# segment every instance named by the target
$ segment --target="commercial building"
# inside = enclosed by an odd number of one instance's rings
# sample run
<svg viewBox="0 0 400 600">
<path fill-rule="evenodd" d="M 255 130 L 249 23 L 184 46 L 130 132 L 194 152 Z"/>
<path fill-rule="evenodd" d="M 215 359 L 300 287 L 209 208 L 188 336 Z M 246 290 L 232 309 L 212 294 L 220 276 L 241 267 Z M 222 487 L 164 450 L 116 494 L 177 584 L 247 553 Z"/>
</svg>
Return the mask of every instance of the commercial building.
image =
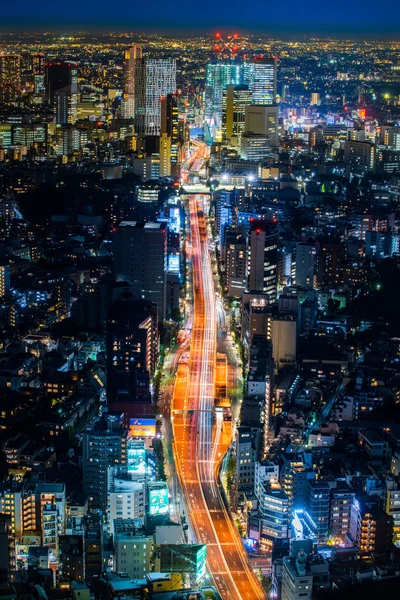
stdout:
<svg viewBox="0 0 400 600">
<path fill-rule="evenodd" d="M 314 278 L 316 274 L 317 256 L 317 246 L 311 243 L 300 242 L 296 244 L 295 257 L 296 255 L 295 270 L 295 282 L 297 286 L 308 289 L 312 289 L 314 286 Z"/>
<path fill-rule="evenodd" d="M 212 63 L 207 65 L 206 72 L 205 99 L 205 120 L 208 127 L 210 138 L 217 141 L 221 141 L 222 137 L 222 111 L 223 91 L 230 85 L 236 86 L 242 83 L 243 75 L 243 66 L 239 64 Z"/>
<path fill-rule="evenodd" d="M 277 79 L 277 62 L 275 58 L 260 57 L 249 63 L 245 63 L 244 68 L 244 83 L 247 83 L 252 93 L 252 103 L 258 105 L 271 105 L 276 103 Z"/>
<path fill-rule="evenodd" d="M 245 132 L 265 136 L 268 138 L 270 146 L 275 147 L 278 143 L 279 107 L 275 105 L 253 104 L 245 107 Z"/>
<path fill-rule="evenodd" d="M 161 98 L 161 127 L 160 131 L 161 135 L 160 144 L 160 177 L 168 176 L 179 177 L 179 169 L 181 145 L 179 126 L 178 97 L 176 93 L 171 93 Z"/>
<path fill-rule="evenodd" d="M 245 113 L 246 107 L 252 103 L 253 92 L 249 89 L 248 85 L 229 85 L 223 90 L 222 107 L 222 135 L 223 139 L 228 139 L 235 146 L 240 146 L 240 139 L 245 130 Z"/>
<path fill-rule="evenodd" d="M 142 46 L 134 45 L 125 50 L 124 57 L 124 70 L 123 89 L 122 112 L 124 118 L 129 119 L 133 119 L 135 115 L 135 69 L 136 61 L 142 58 Z"/>
<path fill-rule="evenodd" d="M 260 504 L 259 508 L 262 522 L 261 534 L 262 538 L 269 539 L 284 539 L 289 537 L 290 530 L 289 499 L 278 482 L 265 482 L 261 483 L 260 500 Z"/>
<path fill-rule="evenodd" d="M 247 249 L 245 237 L 236 229 L 227 229 L 225 233 L 225 245 L 226 249 L 225 254 L 225 283 L 227 290 L 228 297 L 241 297 L 246 287 L 246 263 Z"/>
<path fill-rule="evenodd" d="M 351 518 L 351 509 L 355 495 L 355 492 L 351 491 L 348 485 L 344 482 L 340 482 L 337 487 L 331 490 L 330 515 L 330 534 L 336 543 L 344 543 L 349 532 L 350 532 Z"/>
<path fill-rule="evenodd" d="M 19 99 L 21 92 L 21 59 L 20 55 L 14 54 L 0 54 L 0 102 L 7 103 L 13 103 Z"/>
<path fill-rule="evenodd" d="M 308 481 L 307 497 L 306 500 L 307 512 L 315 528 L 315 533 L 318 540 L 321 544 L 328 539 L 329 527 L 330 503 L 330 487 L 328 482 L 323 480 L 317 480 L 313 479 Z"/>
<path fill-rule="evenodd" d="M 158 319 L 164 322 L 166 314 L 166 293 L 167 227 L 165 223 L 156 222 L 141 223 L 130 221 L 122 221 L 114 234 L 113 240 L 114 268 L 117 281 L 127 281 L 130 285 L 132 293 L 136 299 L 143 299 L 156 305 L 158 310 Z"/>
<path fill-rule="evenodd" d="M 161 98 L 174 93 L 176 90 L 176 63 L 175 59 L 157 59 L 138 57 L 135 61 L 134 90 L 135 122 L 135 131 L 138 136 L 159 136 L 161 131 Z"/>
<path fill-rule="evenodd" d="M 108 473 L 108 505 L 107 516 L 110 533 L 114 534 L 114 523 L 116 519 L 141 519 L 142 523 L 144 522 L 145 510 L 145 485 L 144 476 L 142 481 L 136 481 L 132 480 L 129 474 L 116 467 L 110 467 Z"/>
<path fill-rule="evenodd" d="M 308 567 L 307 560 L 307 556 L 303 549 L 294 557 L 284 557 L 283 560 L 282 583 L 281 600 L 311 600 L 313 584 L 313 576 Z"/>
<path fill-rule="evenodd" d="M 56 124 L 74 124 L 77 117 L 78 91 L 78 80 L 77 69 L 70 64 L 62 63 L 51 63 L 45 66 L 45 79 L 46 99 L 49 105 L 54 109 L 55 115 Z"/>
<path fill-rule="evenodd" d="M 248 262 L 247 266 L 248 282 L 247 289 L 250 291 L 258 291 L 264 293 L 270 303 L 274 302 L 277 297 L 278 273 L 278 243 L 279 235 L 275 223 L 271 221 L 252 221 L 248 238 Z"/>
<path fill-rule="evenodd" d="M 127 430 L 122 428 L 122 419 L 109 414 L 94 425 L 84 431 L 82 440 L 83 452 L 83 491 L 89 495 L 92 506 L 105 510 L 107 506 L 108 492 L 108 467 L 116 465 L 126 465 L 127 457 L 126 444 L 127 446 Z"/>
</svg>

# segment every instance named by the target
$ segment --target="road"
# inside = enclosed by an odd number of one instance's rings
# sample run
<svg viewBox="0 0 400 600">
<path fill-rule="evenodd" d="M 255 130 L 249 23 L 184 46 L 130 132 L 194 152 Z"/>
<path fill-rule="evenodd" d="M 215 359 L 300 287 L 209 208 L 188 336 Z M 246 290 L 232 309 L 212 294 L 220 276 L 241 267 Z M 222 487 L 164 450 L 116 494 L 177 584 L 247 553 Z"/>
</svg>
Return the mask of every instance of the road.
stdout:
<svg viewBox="0 0 400 600">
<path fill-rule="evenodd" d="M 189 199 L 193 287 L 193 319 L 188 364 L 179 363 L 172 403 L 173 450 L 176 467 L 191 526 L 197 541 L 207 545 L 207 568 L 222 598 L 232 600 L 265 600 L 265 595 L 249 564 L 242 542 L 222 500 L 218 483 L 216 466 L 227 444 L 223 430 L 221 415 L 216 415 L 214 424 L 214 387 L 218 321 L 217 316 L 216 291 L 213 277 L 206 220 L 206 195 L 192 195 Z"/>
</svg>

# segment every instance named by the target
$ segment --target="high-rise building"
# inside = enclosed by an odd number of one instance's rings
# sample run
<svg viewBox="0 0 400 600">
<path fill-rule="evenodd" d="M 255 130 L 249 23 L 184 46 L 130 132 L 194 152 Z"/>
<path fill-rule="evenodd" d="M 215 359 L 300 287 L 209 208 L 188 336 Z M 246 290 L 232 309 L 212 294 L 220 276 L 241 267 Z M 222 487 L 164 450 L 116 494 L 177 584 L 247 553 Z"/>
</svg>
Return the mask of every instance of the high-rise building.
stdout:
<svg viewBox="0 0 400 600">
<path fill-rule="evenodd" d="M 316 273 L 317 252 L 317 248 L 315 244 L 303 242 L 299 242 L 296 246 L 295 280 L 296 285 L 304 288 L 311 289 L 314 287 L 314 277 Z"/>
<path fill-rule="evenodd" d="M 265 482 L 261 484 L 260 503 L 260 512 L 262 519 L 262 527 L 261 534 L 263 538 L 270 539 L 284 539 L 289 537 L 290 530 L 289 507 L 289 499 L 278 482 Z"/>
<path fill-rule="evenodd" d="M 271 105 L 276 103 L 277 81 L 277 61 L 273 58 L 263 58 L 255 60 L 251 63 L 246 63 L 244 66 L 244 83 L 247 83 L 252 91 L 253 96 L 252 100 L 254 104 L 261 105 Z"/>
<path fill-rule="evenodd" d="M 0 102 L 9 103 L 15 102 L 19 99 L 21 92 L 21 57 L 16 54 L 0 54 Z"/>
<path fill-rule="evenodd" d="M 165 223 L 154 222 L 142 223 L 127 221 L 122 221 L 114 234 L 113 243 L 115 277 L 117 281 L 127 281 L 135 298 L 139 300 L 143 299 L 157 305 L 159 321 L 164 321 L 166 312 L 166 293 L 167 227 Z"/>
<path fill-rule="evenodd" d="M 6 265 L 0 265 L 0 297 L 4 296 L 6 294 L 10 291 L 10 265 L 4 264 Z"/>
<path fill-rule="evenodd" d="M 334 540 L 334 543 L 344 543 L 347 535 L 350 531 L 351 515 L 351 508 L 354 500 L 355 492 L 351 491 L 347 483 L 342 482 L 337 487 L 331 490 L 330 517 L 330 534 Z"/>
<path fill-rule="evenodd" d="M 222 111 L 223 91 L 230 85 L 237 86 L 243 82 L 243 65 L 236 63 L 232 63 L 228 64 L 224 63 L 207 64 L 206 73 L 205 100 L 205 118 L 209 133 L 209 138 L 219 141 L 222 139 Z"/>
<path fill-rule="evenodd" d="M 134 81 L 135 128 L 137 136 L 159 136 L 161 131 L 161 99 L 169 94 L 173 94 L 176 90 L 176 63 L 175 59 L 153 59 L 140 57 L 135 60 Z"/>
<path fill-rule="evenodd" d="M 247 290 L 262 292 L 267 296 L 270 303 L 275 302 L 277 295 L 278 273 L 278 243 L 279 235 L 275 223 L 271 221 L 252 221 L 248 238 L 248 258 L 247 269 L 248 281 Z"/>
<path fill-rule="evenodd" d="M 107 506 L 108 480 L 108 467 L 116 465 L 126 465 L 127 455 L 126 456 L 127 435 L 128 431 L 122 428 L 122 420 L 109 414 L 92 427 L 85 430 L 82 441 L 83 447 L 83 491 L 90 496 L 92 506 L 105 510 Z"/>
<path fill-rule="evenodd" d="M 161 121 L 160 160 L 160 175 L 178 177 L 179 173 L 180 138 L 179 131 L 178 95 L 170 93 L 161 98 Z"/>
<path fill-rule="evenodd" d="M 225 280 L 228 297 L 241 297 L 246 287 L 246 257 L 247 251 L 246 244 L 246 240 L 242 233 L 236 229 L 228 229 L 226 232 L 226 237 L 225 241 L 226 245 L 226 255 Z"/>
<path fill-rule="evenodd" d="M 312 479 L 308 481 L 307 500 L 307 511 L 315 528 L 315 533 L 318 540 L 321 543 L 325 542 L 328 536 L 329 528 L 330 500 L 330 487 L 328 481 Z"/>
<path fill-rule="evenodd" d="M 144 522 L 145 508 L 145 483 L 144 478 L 140 481 L 134 481 L 127 472 L 122 472 L 115 467 L 110 467 L 109 472 L 108 507 L 107 516 L 110 534 L 114 534 L 114 521 L 117 519 L 140 519 Z"/>
<path fill-rule="evenodd" d="M 34 95 L 45 95 L 45 65 L 44 61 L 45 57 L 43 53 L 38 53 L 31 56 L 31 64 L 33 80 L 34 90 Z"/>
<path fill-rule="evenodd" d="M 279 108 L 277 105 L 259 104 L 252 104 L 245 107 L 245 132 L 267 136 L 271 146 L 278 146 L 278 141 Z"/>
<path fill-rule="evenodd" d="M 230 140 L 232 145 L 239 146 L 241 136 L 245 130 L 245 108 L 252 103 L 252 92 L 247 85 L 229 85 L 223 90 L 222 107 L 222 138 Z"/>
<path fill-rule="evenodd" d="M 157 310 L 155 306 L 143 301 L 125 301 L 114 304 L 110 311 L 106 337 L 107 357 L 107 400 L 113 410 L 126 410 L 125 404 L 140 403 L 146 403 L 151 401 L 149 390 L 149 382 L 154 373 L 158 352 Z"/>
<path fill-rule="evenodd" d="M 76 121 L 78 98 L 78 86 L 77 69 L 70 64 L 62 63 L 51 63 L 45 66 L 45 79 L 46 99 L 49 105 L 53 107 L 57 124 L 72 124 Z"/>
<path fill-rule="evenodd" d="M 337 285 L 343 283 L 345 263 L 346 263 L 346 246 L 342 243 L 340 239 L 327 239 L 321 241 L 318 253 L 318 265 L 316 281 L 319 287 Z"/>
<path fill-rule="evenodd" d="M 133 119 L 135 115 L 135 67 L 137 59 L 142 59 L 142 46 L 134 45 L 124 51 L 124 70 L 123 89 L 122 112 L 124 118 L 129 118 Z"/>
</svg>

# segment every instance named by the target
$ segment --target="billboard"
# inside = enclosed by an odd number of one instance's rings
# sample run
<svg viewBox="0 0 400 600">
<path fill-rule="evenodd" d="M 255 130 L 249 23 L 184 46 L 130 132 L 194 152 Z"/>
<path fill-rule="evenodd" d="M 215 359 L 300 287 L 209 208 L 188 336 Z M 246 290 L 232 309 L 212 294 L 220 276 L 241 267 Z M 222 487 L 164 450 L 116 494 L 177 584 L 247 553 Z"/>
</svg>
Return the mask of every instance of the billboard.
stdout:
<svg viewBox="0 0 400 600">
<path fill-rule="evenodd" d="M 127 465 L 128 473 L 135 476 L 141 476 L 146 474 L 146 452 L 143 440 L 134 440 L 130 439 L 132 440 L 128 440 L 127 453 Z"/>
<path fill-rule="evenodd" d="M 150 516 L 161 515 L 167 514 L 169 510 L 169 497 L 167 485 L 166 483 L 156 482 L 158 483 L 153 483 L 148 486 L 148 512 Z"/>
<path fill-rule="evenodd" d="M 198 550 L 196 556 L 196 581 L 200 580 L 205 576 L 206 572 L 206 545 L 202 545 Z"/>
<path fill-rule="evenodd" d="M 156 420 L 147 418 L 131 418 L 130 421 L 130 427 L 129 425 L 131 435 L 135 437 L 150 438 L 154 438 L 156 435 Z"/>
</svg>

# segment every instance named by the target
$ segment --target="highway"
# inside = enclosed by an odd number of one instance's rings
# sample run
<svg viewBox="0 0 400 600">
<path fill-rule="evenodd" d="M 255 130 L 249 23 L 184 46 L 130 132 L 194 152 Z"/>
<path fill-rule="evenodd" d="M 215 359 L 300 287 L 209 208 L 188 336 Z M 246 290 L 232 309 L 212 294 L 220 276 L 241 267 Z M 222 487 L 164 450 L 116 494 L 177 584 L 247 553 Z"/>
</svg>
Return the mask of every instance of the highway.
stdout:
<svg viewBox="0 0 400 600">
<path fill-rule="evenodd" d="M 248 562 L 247 556 L 238 533 L 226 509 L 220 493 L 217 477 L 217 464 L 227 447 L 221 414 L 214 416 L 214 386 L 217 343 L 218 312 L 212 269 L 206 220 L 206 195 L 190 195 L 189 201 L 193 278 L 193 319 L 188 363 L 179 363 L 174 389 L 171 418 L 173 430 L 173 452 L 178 476 L 192 530 L 197 541 L 207 545 L 207 567 L 215 585 L 224 600 L 265 600 L 265 595 Z M 204 149 L 200 153 L 193 164 L 203 161 Z"/>
</svg>

